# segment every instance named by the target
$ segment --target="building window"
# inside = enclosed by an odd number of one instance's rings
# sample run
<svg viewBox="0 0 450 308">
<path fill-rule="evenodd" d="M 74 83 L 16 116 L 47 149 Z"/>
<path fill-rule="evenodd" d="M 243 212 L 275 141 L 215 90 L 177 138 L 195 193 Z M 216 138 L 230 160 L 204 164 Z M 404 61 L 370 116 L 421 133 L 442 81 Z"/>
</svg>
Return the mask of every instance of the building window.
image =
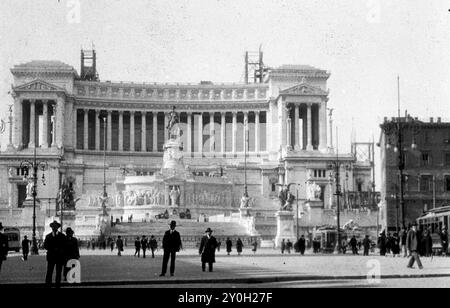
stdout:
<svg viewBox="0 0 450 308">
<path fill-rule="evenodd" d="M 450 192 L 450 176 L 446 176 L 445 179 L 445 190 L 446 192 Z"/>
<path fill-rule="evenodd" d="M 431 165 L 431 154 L 429 153 L 422 153 L 421 158 L 421 166 L 427 166 Z"/>
<path fill-rule="evenodd" d="M 276 191 L 276 185 L 277 184 L 273 183 L 271 185 L 271 191 L 274 192 Z"/>
<path fill-rule="evenodd" d="M 450 166 L 450 152 L 446 152 L 444 158 L 444 162 L 445 166 Z"/>
<path fill-rule="evenodd" d="M 428 192 L 432 191 L 432 176 L 430 175 L 421 175 L 420 180 L 420 191 L 423 192 Z"/>
</svg>

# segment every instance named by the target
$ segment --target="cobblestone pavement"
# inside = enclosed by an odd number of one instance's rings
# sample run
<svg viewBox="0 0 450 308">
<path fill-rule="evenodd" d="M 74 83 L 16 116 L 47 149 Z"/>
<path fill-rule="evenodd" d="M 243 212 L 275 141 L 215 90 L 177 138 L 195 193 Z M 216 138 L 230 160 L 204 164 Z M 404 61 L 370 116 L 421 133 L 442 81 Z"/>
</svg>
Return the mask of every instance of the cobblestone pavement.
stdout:
<svg viewBox="0 0 450 308">
<path fill-rule="evenodd" d="M 194 284 L 203 282 L 219 284 L 238 283 L 260 283 L 281 282 L 301 280 L 359 279 L 367 277 L 369 271 L 374 270 L 378 263 L 382 277 L 400 278 L 415 277 L 445 277 L 450 280 L 450 258 L 441 257 L 427 258 L 422 259 L 424 269 L 406 269 L 407 258 L 380 257 L 375 255 L 367 257 L 348 255 L 315 255 L 309 254 L 302 256 L 293 253 L 281 255 L 279 251 L 271 249 L 260 249 L 255 255 L 249 251 L 240 256 L 235 253 L 228 257 L 222 249 L 216 256 L 214 272 L 202 272 L 200 258 L 194 249 L 181 251 L 177 257 L 175 276 L 159 277 L 162 259 L 162 251 L 158 251 L 154 260 L 147 255 L 146 259 L 134 257 L 134 250 L 128 248 L 121 257 L 108 250 L 81 250 L 81 279 L 83 283 L 92 284 L 127 284 L 140 283 L 149 285 L 194 283 Z M 11 254 L 4 263 L 0 275 L 0 284 L 27 283 L 41 283 L 45 280 L 46 265 L 44 250 L 39 256 L 30 256 L 27 262 L 22 261 L 19 254 Z"/>
</svg>

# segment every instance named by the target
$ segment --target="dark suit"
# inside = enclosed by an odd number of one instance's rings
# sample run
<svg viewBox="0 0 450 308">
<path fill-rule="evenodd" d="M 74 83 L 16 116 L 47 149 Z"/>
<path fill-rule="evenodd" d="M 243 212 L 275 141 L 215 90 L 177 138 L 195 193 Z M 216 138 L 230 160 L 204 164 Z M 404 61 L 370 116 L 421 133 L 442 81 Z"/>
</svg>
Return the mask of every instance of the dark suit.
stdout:
<svg viewBox="0 0 450 308">
<path fill-rule="evenodd" d="M 141 247 L 143 251 L 143 258 L 146 258 L 146 251 L 148 247 L 148 241 L 145 237 L 145 239 L 142 239 L 141 242 Z"/>
<path fill-rule="evenodd" d="M 213 270 L 213 264 L 215 261 L 215 251 L 217 247 L 217 240 L 212 236 L 211 235 L 209 239 L 207 236 L 204 236 L 201 241 L 201 242 L 199 250 L 199 254 L 201 254 L 202 270 L 205 271 L 205 264 L 208 263 L 209 267 L 209 271 L 212 272 Z"/>
<path fill-rule="evenodd" d="M 26 260 L 27 260 L 27 259 L 29 252 L 30 240 L 26 239 L 24 239 L 21 244 L 22 248 L 23 259 Z"/>
<path fill-rule="evenodd" d="M 8 240 L 7 236 L 2 233 L 0 233 L 0 272 L 1 270 L 2 262 L 7 259 L 6 258 L 8 253 L 9 246 L 8 245 Z"/>
<path fill-rule="evenodd" d="M 415 260 L 420 268 L 422 268 L 422 264 L 420 260 L 420 258 L 418 254 L 419 244 L 419 240 L 417 232 L 412 229 L 408 231 L 406 244 L 407 242 L 407 248 L 411 253 L 411 257 L 408 263 L 408 267 L 413 267 Z"/>
<path fill-rule="evenodd" d="M 66 236 L 58 231 L 55 235 L 53 232 L 47 235 L 44 242 L 44 247 L 47 251 L 47 265 L 46 284 L 51 284 L 52 282 L 53 271 L 56 265 L 56 275 L 55 282 L 56 286 L 59 286 L 61 282 L 61 277 L 63 266 L 65 262 L 65 258 Z"/>
<path fill-rule="evenodd" d="M 66 243 L 64 253 L 65 258 L 65 262 L 63 263 L 67 264 L 68 261 L 73 259 L 77 259 L 77 261 L 80 257 L 79 251 L 78 240 L 74 237 L 66 237 Z M 68 272 L 71 268 L 64 266 L 64 276 L 66 277 Z"/>
<path fill-rule="evenodd" d="M 165 232 L 163 239 L 163 244 L 162 242 L 164 252 L 163 257 L 162 270 L 161 274 L 164 276 L 167 270 L 167 264 L 170 256 L 171 261 L 170 268 L 171 275 L 174 275 L 176 254 L 180 249 L 182 244 L 180 235 L 178 231 L 174 230 L 169 230 Z"/>
</svg>

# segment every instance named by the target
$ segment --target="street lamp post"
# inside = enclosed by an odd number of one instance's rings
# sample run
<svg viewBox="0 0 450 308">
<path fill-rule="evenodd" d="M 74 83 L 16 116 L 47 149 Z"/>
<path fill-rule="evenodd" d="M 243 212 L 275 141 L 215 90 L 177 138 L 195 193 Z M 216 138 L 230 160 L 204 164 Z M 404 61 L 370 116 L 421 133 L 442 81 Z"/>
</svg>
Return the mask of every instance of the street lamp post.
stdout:
<svg viewBox="0 0 450 308">
<path fill-rule="evenodd" d="M 33 173 L 32 175 L 33 187 L 32 185 L 33 208 L 33 212 L 32 241 L 32 248 L 31 253 L 34 255 L 38 255 L 38 249 L 36 237 L 36 210 L 37 188 L 37 175 L 39 168 L 43 172 L 48 168 L 47 162 L 43 161 L 37 161 L 36 146 L 34 146 L 33 157 L 33 161 L 27 161 L 29 160 L 22 161 L 20 165 L 20 169 L 26 168 L 29 170 L 31 169 Z M 42 182 L 45 186 L 45 177 L 44 172 L 42 175 Z M 34 136 L 34 140 L 36 140 L 36 125 L 35 123 Z M 27 176 L 28 178 L 28 173 Z"/>
</svg>

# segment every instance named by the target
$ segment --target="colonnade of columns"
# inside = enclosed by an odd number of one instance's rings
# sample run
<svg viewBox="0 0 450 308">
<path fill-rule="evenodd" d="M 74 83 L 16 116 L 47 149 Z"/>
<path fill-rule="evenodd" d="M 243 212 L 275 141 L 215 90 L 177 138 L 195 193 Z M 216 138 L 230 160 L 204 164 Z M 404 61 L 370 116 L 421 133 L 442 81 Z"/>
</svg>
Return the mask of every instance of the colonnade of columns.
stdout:
<svg viewBox="0 0 450 308">
<path fill-rule="evenodd" d="M 106 139 L 106 151 L 155 152 L 162 152 L 161 145 L 169 138 L 167 128 L 169 116 L 169 111 L 148 111 L 134 110 L 130 111 L 118 110 L 105 110 L 85 108 L 74 110 L 76 126 L 80 129 L 76 130 L 76 148 L 86 150 L 103 150 L 103 140 L 101 135 L 104 129 L 102 118 L 107 118 Z M 179 113 L 185 136 L 182 137 L 185 152 L 201 153 L 206 152 L 232 153 L 243 152 L 245 147 L 245 132 L 248 132 L 249 113 L 252 114 L 253 133 L 252 138 L 252 152 L 261 152 L 266 150 L 265 142 L 261 142 L 261 138 L 265 138 L 261 133 L 261 126 L 266 124 L 266 111 L 236 111 L 226 112 L 222 111 L 214 112 L 205 112 L 185 111 Z M 226 124 L 231 125 L 231 132 L 226 130 Z M 238 131 L 238 124 L 242 125 L 244 129 Z M 238 114 L 244 119 L 238 123 Z M 227 149 L 226 143 L 230 144 L 229 138 L 231 138 L 231 146 Z M 96 114 L 94 123 L 92 118 L 92 114 Z M 244 143 L 238 146 L 238 139 Z M 207 125 L 209 125 L 209 131 L 205 131 Z M 204 144 L 209 140 L 209 146 Z M 220 132 L 215 131 L 219 126 Z"/>
<path fill-rule="evenodd" d="M 40 148 L 56 147 L 60 148 L 63 146 L 64 116 L 64 100 L 61 96 L 55 99 L 22 99 L 16 96 L 14 111 L 14 139 L 13 143 L 19 148 L 27 148 L 42 147 Z"/>
<path fill-rule="evenodd" d="M 288 104 L 288 107 L 286 117 L 286 122 L 281 124 L 286 126 L 286 145 L 291 147 L 295 150 L 303 150 L 310 151 L 318 149 L 318 150 L 323 151 L 327 149 L 327 133 L 326 129 L 327 123 L 326 105 L 322 103 L 321 104 L 309 103 L 299 103 L 295 104 Z M 316 138 L 315 142 L 313 142 L 313 131 L 315 131 Z M 313 116 L 313 107 L 316 111 Z M 291 109 L 293 114 L 293 120 L 291 114 Z"/>
</svg>

